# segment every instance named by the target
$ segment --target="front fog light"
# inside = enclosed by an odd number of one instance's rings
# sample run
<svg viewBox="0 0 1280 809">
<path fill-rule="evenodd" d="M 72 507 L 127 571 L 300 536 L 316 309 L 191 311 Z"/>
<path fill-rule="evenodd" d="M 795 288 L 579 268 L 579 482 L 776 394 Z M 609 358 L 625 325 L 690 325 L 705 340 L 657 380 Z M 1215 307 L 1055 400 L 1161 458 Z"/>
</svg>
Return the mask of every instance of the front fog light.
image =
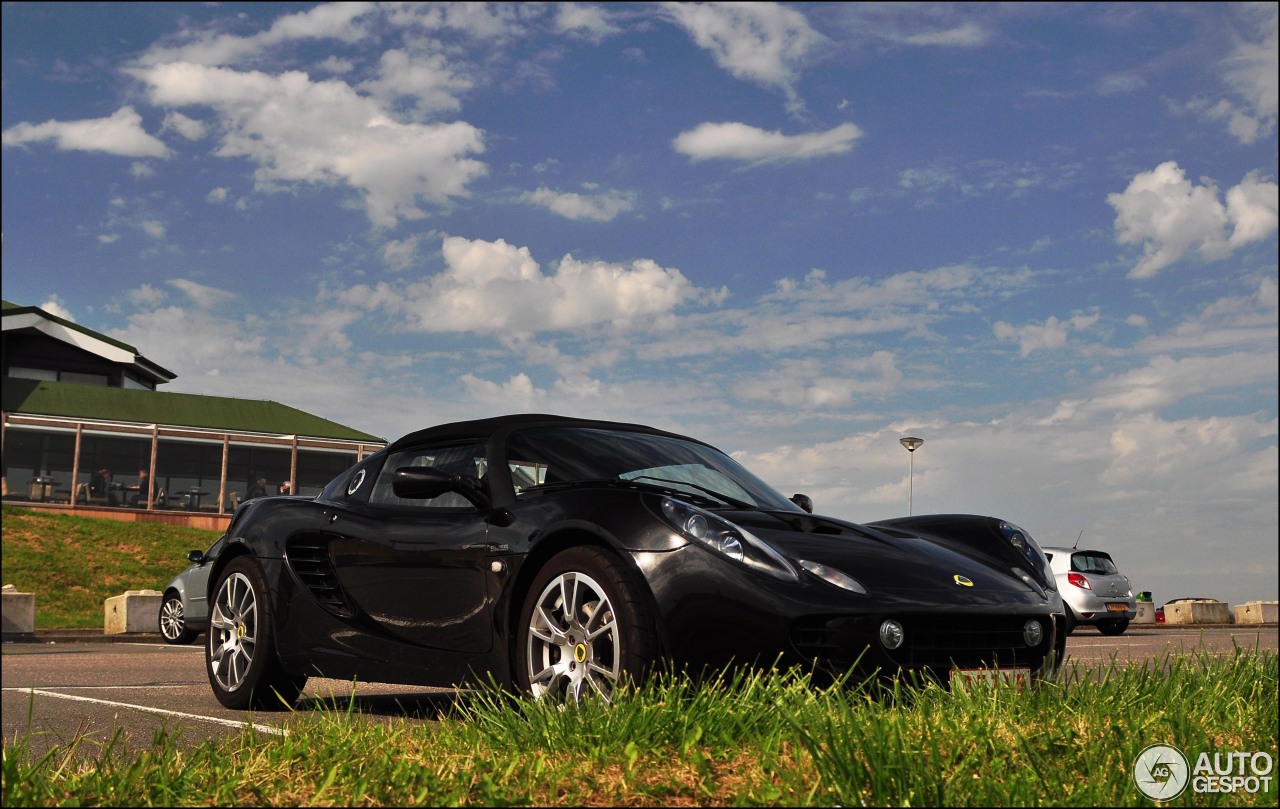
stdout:
<svg viewBox="0 0 1280 809">
<path fill-rule="evenodd" d="M 1024 624 L 1023 635 L 1026 646 L 1035 647 L 1039 645 L 1043 638 L 1043 628 L 1041 622 L 1034 620 L 1029 620 Z"/>
<path fill-rule="evenodd" d="M 879 636 L 882 644 L 886 649 L 895 650 L 902 646 L 905 638 L 904 629 L 900 623 L 892 619 L 888 619 L 881 624 L 879 632 Z"/>
</svg>

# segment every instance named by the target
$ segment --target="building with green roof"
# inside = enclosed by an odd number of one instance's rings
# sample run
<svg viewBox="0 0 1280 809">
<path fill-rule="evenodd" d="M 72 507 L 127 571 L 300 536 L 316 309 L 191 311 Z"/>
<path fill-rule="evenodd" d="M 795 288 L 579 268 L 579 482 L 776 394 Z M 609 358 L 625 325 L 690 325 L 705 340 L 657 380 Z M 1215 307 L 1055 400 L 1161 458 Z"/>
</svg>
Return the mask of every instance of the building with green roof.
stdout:
<svg viewBox="0 0 1280 809">
<path fill-rule="evenodd" d="M 227 515 L 258 481 L 265 481 L 269 493 L 317 494 L 329 480 L 386 442 L 381 438 L 277 402 L 158 391 L 177 375 L 144 357 L 136 348 L 38 308 L 4 302 L 2 311 L 3 335 L 2 445 L 5 501 L 79 509 L 172 511 Z"/>
</svg>

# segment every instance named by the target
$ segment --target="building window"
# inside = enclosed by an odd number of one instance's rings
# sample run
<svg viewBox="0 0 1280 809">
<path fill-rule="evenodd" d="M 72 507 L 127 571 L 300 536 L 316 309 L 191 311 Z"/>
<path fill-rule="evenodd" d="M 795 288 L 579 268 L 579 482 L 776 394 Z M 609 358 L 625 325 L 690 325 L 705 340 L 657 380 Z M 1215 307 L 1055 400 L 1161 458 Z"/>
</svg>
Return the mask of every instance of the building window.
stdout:
<svg viewBox="0 0 1280 809">
<path fill-rule="evenodd" d="M 43 381 L 58 381 L 58 374 L 56 370 L 43 369 L 13 366 L 9 367 L 8 375 L 13 378 L 38 380 Z"/>
<path fill-rule="evenodd" d="M 109 385 L 109 377 L 105 374 L 99 374 L 65 371 L 59 372 L 59 381 L 73 383 L 105 386 Z"/>
</svg>

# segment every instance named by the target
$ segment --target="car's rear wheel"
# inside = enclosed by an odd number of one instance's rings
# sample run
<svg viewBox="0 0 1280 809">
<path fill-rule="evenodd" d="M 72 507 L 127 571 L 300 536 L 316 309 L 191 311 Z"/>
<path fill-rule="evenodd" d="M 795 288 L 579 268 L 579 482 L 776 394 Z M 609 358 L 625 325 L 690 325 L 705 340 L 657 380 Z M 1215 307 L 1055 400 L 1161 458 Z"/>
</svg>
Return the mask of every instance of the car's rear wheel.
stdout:
<svg viewBox="0 0 1280 809">
<path fill-rule="evenodd" d="M 1065 610 L 1064 633 L 1068 636 L 1072 634 L 1078 625 L 1079 621 L 1069 606 L 1065 605 Z"/>
<path fill-rule="evenodd" d="M 211 607 L 206 654 L 206 669 L 215 697 L 226 707 L 234 709 L 281 710 L 292 706 L 307 678 L 288 674 L 281 665 L 276 652 L 271 607 L 265 579 L 257 565 L 246 556 L 231 561 L 220 575 Z"/>
<path fill-rule="evenodd" d="M 1109 619 L 1099 622 L 1098 626 L 1099 630 L 1103 635 L 1116 636 L 1123 634 L 1126 630 L 1129 624 L 1129 619 Z"/>
<path fill-rule="evenodd" d="M 159 626 L 162 636 L 167 643 L 174 644 L 188 644 L 199 634 L 189 629 L 185 620 L 185 612 L 181 597 L 175 591 L 169 591 L 163 598 L 159 613 Z"/>
<path fill-rule="evenodd" d="M 642 678 L 656 658 L 656 635 L 646 602 L 620 559 L 601 550 L 585 546 L 568 549 L 553 557 L 533 580 L 522 609 L 517 640 L 516 682 L 521 689 L 534 697 L 573 703 L 594 699 L 610 702 L 622 682 Z"/>
</svg>

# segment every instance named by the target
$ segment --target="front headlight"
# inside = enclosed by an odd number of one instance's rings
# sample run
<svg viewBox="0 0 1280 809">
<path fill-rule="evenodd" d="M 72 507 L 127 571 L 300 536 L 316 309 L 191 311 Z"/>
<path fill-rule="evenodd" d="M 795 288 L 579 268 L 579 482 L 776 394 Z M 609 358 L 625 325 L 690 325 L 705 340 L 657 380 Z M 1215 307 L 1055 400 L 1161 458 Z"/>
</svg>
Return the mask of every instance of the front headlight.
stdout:
<svg viewBox="0 0 1280 809">
<path fill-rule="evenodd" d="M 1034 571 L 1041 574 L 1041 580 L 1047 585 L 1048 589 L 1056 589 L 1054 578 L 1049 571 L 1049 564 L 1047 558 L 1037 544 L 1025 530 L 1013 524 L 1003 521 L 999 525 L 1000 533 L 1009 544 L 1024 558 Z"/>
<path fill-rule="evenodd" d="M 672 497 L 664 497 L 662 504 L 662 514 L 681 535 L 748 567 L 786 581 L 796 582 L 799 574 L 778 551 L 748 531 L 719 516 Z"/>
</svg>

